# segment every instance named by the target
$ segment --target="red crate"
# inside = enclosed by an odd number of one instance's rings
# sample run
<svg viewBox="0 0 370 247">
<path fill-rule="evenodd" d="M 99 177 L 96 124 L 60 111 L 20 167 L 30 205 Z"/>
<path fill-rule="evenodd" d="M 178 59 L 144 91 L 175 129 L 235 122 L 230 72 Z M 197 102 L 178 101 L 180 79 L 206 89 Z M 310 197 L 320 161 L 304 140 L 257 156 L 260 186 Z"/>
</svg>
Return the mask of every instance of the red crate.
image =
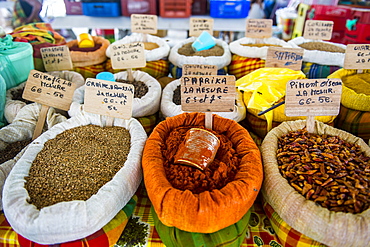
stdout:
<svg viewBox="0 0 370 247">
<path fill-rule="evenodd" d="M 160 5 L 159 12 L 161 17 L 170 18 L 187 18 L 191 16 L 191 0 L 159 0 Z"/>
<path fill-rule="evenodd" d="M 209 13 L 209 11 L 208 0 L 193 0 L 192 3 L 192 9 L 191 11 L 192 15 L 208 15 Z"/>
<path fill-rule="evenodd" d="M 352 13 L 352 17 L 348 18 L 349 19 L 358 19 L 358 22 L 356 23 L 365 24 L 370 24 L 370 9 L 353 9 Z"/>
<path fill-rule="evenodd" d="M 331 21 L 335 22 L 334 23 L 333 31 L 343 31 L 345 27 L 346 23 L 346 20 L 351 18 L 351 9 L 350 7 L 342 6 L 338 6 L 316 5 L 312 5 L 308 15 L 308 18 L 314 20 Z M 314 15 L 312 16 L 309 15 Z"/>
<path fill-rule="evenodd" d="M 78 1 L 64 0 L 65 5 L 66 9 L 66 14 L 69 15 L 83 15 L 82 8 L 82 2 L 80 1 Z"/>
<path fill-rule="evenodd" d="M 356 44 L 360 44 L 364 43 L 366 44 L 370 44 L 370 31 L 369 33 L 370 28 L 370 24 L 367 24 L 357 23 L 355 26 L 354 30 L 348 30 L 346 27 L 345 32 L 345 43 L 348 44 L 352 44 L 350 43 Z"/>
<path fill-rule="evenodd" d="M 124 16 L 131 16 L 131 14 L 148 14 L 157 15 L 157 5 L 156 0 L 121 0 L 121 4 L 122 14 Z"/>
</svg>

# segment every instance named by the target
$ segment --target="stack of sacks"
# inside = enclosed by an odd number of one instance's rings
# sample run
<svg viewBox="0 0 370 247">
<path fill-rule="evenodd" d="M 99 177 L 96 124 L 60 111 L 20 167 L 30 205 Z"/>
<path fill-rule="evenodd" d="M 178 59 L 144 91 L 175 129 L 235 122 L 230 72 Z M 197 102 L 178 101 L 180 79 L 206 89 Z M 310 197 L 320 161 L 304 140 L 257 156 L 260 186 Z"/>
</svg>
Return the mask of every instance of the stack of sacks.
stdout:
<svg viewBox="0 0 370 247">
<path fill-rule="evenodd" d="M 274 37 L 262 39 L 256 39 L 244 37 L 230 43 L 229 47 L 232 54 L 232 58 L 231 62 L 228 67 L 228 73 L 235 76 L 237 80 L 238 79 L 244 76 L 257 69 L 265 67 L 265 61 L 267 56 L 267 52 L 269 47 L 274 47 L 293 48 L 288 43 L 280 39 Z"/>
<path fill-rule="evenodd" d="M 324 41 L 312 40 L 305 39 L 302 37 L 298 37 L 287 42 L 294 48 L 303 48 L 304 50 L 302 66 L 301 70 L 302 70 L 308 79 L 314 79 L 325 78 L 337 70 L 343 67 L 346 47 L 346 45 Z"/>
<path fill-rule="evenodd" d="M 97 74 L 106 70 L 106 62 L 107 58 L 106 54 L 106 50 L 110 44 L 110 41 L 102 37 L 98 36 L 92 36 L 94 43 L 94 47 L 90 48 L 78 48 L 78 41 L 76 40 L 69 41 L 66 45 L 69 47 L 71 59 L 73 64 L 73 70 L 81 74 L 85 78 L 95 78 Z"/>
<path fill-rule="evenodd" d="M 170 64 L 170 72 L 173 78 L 179 79 L 182 75 L 182 69 L 183 65 L 188 64 L 192 64 L 213 65 L 217 66 L 217 75 L 227 75 L 227 67 L 230 63 L 231 59 L 231 55 L 228 44 L 224 41 L 220 39 L 215 39 L 216 45 L 208 50 L 204 50 L 196 52 L 195 53 L 191 46 L 195 40 L 196 41 L 197 37 L 191 37 L 178 43 L 173 46 L 170 52 L 169 58 Z M 184 55 L 182 54 L 182 49 L 189 51 L 191 53 Z"/>
<path fill-rule="evenodd" d="M 181 93 L 178 89 L 181 84 L 181 79 L 176 79 L 166 85 L 164 89 L 163 89 L 160 109 L 162 114 L 164 118 L 175 116 L 184 113 L 181 108 Z M 237 91 L 236 94 L 236 100 L 235 98 L 236 103 L 232 112 L 213 112 L 213 113 L 225 118 L 227 118 L 239 122 L 245 118 L 246 114 L 246 108 L 243 102 L 242 96 L 241 92 Z M 180 102 L 175 102 L 175 94 L 179 94 L 177 96 Z"/>
<path fill-rule="evenodd" d="M 8 123 L 12 123 L 14 119 L 22 107 L 26 105 L 31 102 L 22 98 L 22 96 L 26 83 L 25 81 L 19 85 L 10 89 L 6 93 L 6 101 L 5 106 L 4 115 Z M 53 76 L 58 77 L 76 84 L 76 88 L 78 88 L 84 84 L 84 79 L 81 74 L 71 71 L 54 71 L 50 72 L 45 72 L 48 74 Z M 66 116 L 68 116 L 66 112 L 60 110 L 56 110 L 59 112 Z"/>
<path fill-rule="evenodd" d="M 139 71 L 138 70 L 132 72 L 135 81 L 144 83 L 148 90 L 146 94 L 140 98 L 134 97 L 132 104 L 132 117 L 137 119 L 143 126 L 146 132 L 149 134 L 155 126 L 157 122 L 157 114 L 159 110 L 162 91 L 161 86 L 157 80 L 145 72 Z M 82 110 L 82 105 L 84 102 L 85 90 L 85 86 L 83 86 L 77 89 L 76 89 L 70 109 L 68 113 L 72 117 L 78 115 Z M 121 72 L 114 74 L 115 81 L 123 80 L 127 80 L 128 72 Z M 139 90 L 134 89 L 134 92 Z"/>
<path fill-rule="evenodd" d="M 291 80 L 306 79 L 303 72 L 284 68 L 261 68 L 252 72 L 236 81 L 237 88 L 243 92 L 243 101 L 247 108 L 247 112 L 245 120 L 240 123 L 261 138 L 264 138 L 268 131 L 285 121 L 288 121 L 302 119 L 306 119 L 306 116 L 298 117 L 289 117 L 285 115 L 285 106 L 282 105 L 258 117 L 258 113 L 265 110 L 285 99 L 286 83 Z M 317 116 L 316 119 L 325 123 L 332 123 L 336 116 Z"/>
<path fill-rule="evenodd" d="M 363 73 L 358 73 L 357 70 L 351 70 L 341 69 L 328 76 L 328 78 L 339 78 L 343 81 L 340 111 L 335 121 L 335 127 L 349 132 L 358 137 L 364 138 L 365 142 L 370 141 L 370 70 L 364 70 Z"/>
<path fill-rule="evenodd" d="M 137 69 L 145 72 L 157 79 L 163 77 L 167 76 L 169 73 L 169 63 L 167 59 L 170 51 L 169 45 L 162 39 L 156 36 L 151 35 L 147 34 L 146 35 L 139 33 L 134 33 L 129 36 L 127 36 L 113 43 L 107 48 L 106 52 L 106 56 L 109 58 L 112 56 L 112 45 L 126 44 L 138 42 L 143 42 L 144 44 L 146 63 L 146 67 L 141 68 L 137 68 Z M 110 59 L 108 59 L 106 63 L 106 68 L 107 72 L 116 73 L 123 71 L 118 69 L 113 69 L 112 64 Z"/>
<path fill-rule="evenodd" d="M 157 125 L 145 144 L 142 163 L 145 187 L 153 206 L 152 211 L 155 225 L 161 239 L 166 246 L 224 246 L 227 242 L 231 246 L 240 246 L 245 238 L 250 214 L 249 210 L 257 197 L 263 179 L 262 166 L 259 149 L 250 136 L 247 130 L 234 121 L 214 115 L 213 122 L 214 129 L 210 130 L 221 142 L 213 161 L 203 170 L 190 166 L 174 163 L 174 157 L 178 151 L 188 132 L 192 128 L 204 128 L 205 114 L 201 113 L 184 113 L 177 116 L 168 118 Z M 201 146 L 197 146 L 198 153 L 205 149 Z"/>
</svg>

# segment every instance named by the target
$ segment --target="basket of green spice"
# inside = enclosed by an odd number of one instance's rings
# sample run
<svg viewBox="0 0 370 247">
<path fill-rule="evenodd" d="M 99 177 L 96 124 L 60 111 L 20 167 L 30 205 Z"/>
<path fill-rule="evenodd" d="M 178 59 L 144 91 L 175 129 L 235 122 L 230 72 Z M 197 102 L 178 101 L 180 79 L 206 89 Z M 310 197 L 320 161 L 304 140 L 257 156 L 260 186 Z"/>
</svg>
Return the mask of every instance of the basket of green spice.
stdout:
<svg viewBox="0 0 370 247">
<path fill-rule="evenodd" d="M 83 238 L 99 230 L 111 220 L 129 201 L 136 191 L 142 179 L 141 158 L 143 149 L 147 136 L 141 124 L 134 118 L 127 120 L 115 118 L 113 127 L 104 127 L 107 117 L 85 112 L 57 125 L 45 132 L 32 142 L 13 168 L 5 183 L 3 196 L 4 213 L 9 223 L 15 231 L 24 237 L 34 242 L 42 244 L 53 244 L 67 242 Z"/>
</svg>

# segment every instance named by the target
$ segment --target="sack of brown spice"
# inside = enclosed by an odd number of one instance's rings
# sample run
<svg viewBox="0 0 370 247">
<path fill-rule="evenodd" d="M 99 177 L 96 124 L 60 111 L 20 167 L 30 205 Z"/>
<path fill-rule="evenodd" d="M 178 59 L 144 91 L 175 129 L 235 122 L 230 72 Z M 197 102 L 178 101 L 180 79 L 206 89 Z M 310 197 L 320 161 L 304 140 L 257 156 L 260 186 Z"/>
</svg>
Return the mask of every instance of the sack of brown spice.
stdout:
<svg viewBox="0 0 370 247">
<path fill-rule="evenodd" d="M 368 231 L 370 227 L 369 190 L 368 180 L 370 175 L 370 147 L 360 138 L 356 137 L 349 133 L 327 125 L 321 122 L 315 121 L 315 132 L 311 134 L 304 129 L 307 121 L 301 120 L 283 123 L 269 132 L 262 143 L 262 153 L 264 168 L 264 180 L 262 188 L 262 193 L 265 200 L 288 225 L 299 232 L 314 240 L 329 246 L 367 246 L 370 241 Z"/>
<path fill-rule="evenodd" d="M 136 191 L 142 180 L 141 158 L 143 149 L 147 136 L 141 124 L 134 118 L 127 120 L 114 118 L 113 127 L 104 127 L 107 121 L 107 117 L 89 113 L 84 113 L 60 123 L 41 135 L 31 143 L 11 171 L 4 185 L 3 201 L 4 213 L 9 223 L 18 234 L 34 242 L 41 244 L 52 244 L 68 242 L 86 237 L 99 230 L 111 220 L 129 201 Z"/>
<path fill-rule="evenodd" d="M 163 90 L 162 94 L 160 110 L 164 117 L 170 117 L 178 115 L 185 112 L 181 109 L 181 94 L 180 90 L 181 80 L 177 79 L 167 84 Z M 222 117 L 233 120 L 237 122 L 241 121 L 245 118 L 246 114 L 246 108 L 243 102 L 242 96 L 241 92 L 236 91 L 236 95 L 235 104 L 233 112 L 213 112 Z"/>
<path fill-rule="evenodd" d="M 231 60 L 231 55 L 228 44 L 224 41 L 220 39 L 215 39 L 216 45 L 210 49 L 201 51 L 195 53 L 191 46 L 197 37 L 191 37 L 179 42 L 172 47 L 170 51 L 169 57 L 170 65 L 170 72 L 173 78 L 179 79 L 182 75 L 182 69 L 183 65 L 188 64 L 192 64 L 213 65 L 217 66 L 218 74 L 223 75 L 227 74 L 227 67 Z"/>
</svg>

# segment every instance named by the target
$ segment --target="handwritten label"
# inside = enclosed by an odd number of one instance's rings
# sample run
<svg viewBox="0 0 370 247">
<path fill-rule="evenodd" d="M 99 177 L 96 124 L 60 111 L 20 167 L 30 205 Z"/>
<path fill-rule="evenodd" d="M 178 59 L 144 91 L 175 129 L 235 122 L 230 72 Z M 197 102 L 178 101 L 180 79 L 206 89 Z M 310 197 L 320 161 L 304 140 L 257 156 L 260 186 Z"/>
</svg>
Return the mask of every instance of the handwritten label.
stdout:
<svg viewBox="0 0 370 247">
<path fill-rule="evenodd" d="M 342 81 L 339 79 L 303 79 L 301 80 L 292 80 L 288 82 L 286 86 L 285 109 L 285 116 L 326 116 L 337 115 L 339 112 L 342 89 Z"/>
<path fill-rule="evenodd" d="M 344 62 L 344 68 L 347 69 L 370 69 L 370 44 L 348 44 L 346 48 L 346 50 Z"/>
<path fill-rule="evenodd" d="M 131 16 L 131 32 L 144 33 L 152 34 L 156 34 L 157 32 L 157 21 L 158 17 L 155 15 L 134 14 L 133 14 Z"/>
<path fill-rule="evenodd" d="M 204 76 L 209 75 L 217 75 L 217 66 L 215 65 L 196 64 L 184 64 L 182 68 L 182 74 L 183 76 L 196 75 L 200 75 Z"/>
<path fill-rule="evenodd" d="M 55 71 L 68 70 L 72 70 L 73 68 L 72 59 L 71 61 L 70 52 L 68 46 L 64 45 L 61 46 L 47 47 L 45 47 L 40 49 L 40 51 L 43 63 L 46 71 Z"/>
<path fill-rule="evenodd" d="M 31 70 L 28 77 L 22 96 L 24 99 L 39 103 L 59 109 L 67 111 L 69 110 L 73 95 L 76 87 L 75 83 L 35 70 Z"/>
<path fill-rule="evenodd" d="M 272 37 L 272 19 L 247 19 L 246 22 L 246 31 L 245 36 L 251 38 L 268 38 Z"/>
<path fill-rule="evenodd" d="M 267 55 L 265 67 L 272 67 L 287 68 L 298 71 L 301 70 L 302 63 L 304 50 L 300 48 L 287 48 L 273 47 L 269 47 L 267 53 Z"/>
<path fill-rule="evenodd" d="M 234 110 L 236 89 L 235 84 L 235 76 L 181 76 L 181 103 L 183 111 L 210 112 L 231 112 Z"/>
<path fill-rule="evenodd" d="M 113 69 L 119 69 L 136 68 L 145 67 L 146 65 L 146 61 L 144 49 L 144 44 L 141 42 L 137 42 L 135 43 L 123 44 L 113 45 L 112 48 L 112 58 L 111 56 L 112 65 Z"/>
<path fill-rule="evenodd" d="M 91 78 L 87 78 L 85 85 L 84 110 L 91 113 L 113 117 L 127 119 L 131 118 L 132 114 L 132 103 L 134 92 L 134 86 L 131 84 L 109 81 L 95 79 Z"/>
<path fill-rule="evenodd" d="M 204 31 L 206 31 L 212 35 L 213 35 L 213 30 L 214 20 L 209 18 L 190 18 L 190 25 L 189 32 L 189 36 L 193 36 L 198 37 Z"/>
<path fill-rule="evenodd" d="M 310 20 L 306 20 L 304 29 L 304 33 L 303 37 L 306 39 L 321 40 L 330 40 L 332 37 L 332 35 L 334 23 L 333 21 L 324 21 Z"/>
</svg>

